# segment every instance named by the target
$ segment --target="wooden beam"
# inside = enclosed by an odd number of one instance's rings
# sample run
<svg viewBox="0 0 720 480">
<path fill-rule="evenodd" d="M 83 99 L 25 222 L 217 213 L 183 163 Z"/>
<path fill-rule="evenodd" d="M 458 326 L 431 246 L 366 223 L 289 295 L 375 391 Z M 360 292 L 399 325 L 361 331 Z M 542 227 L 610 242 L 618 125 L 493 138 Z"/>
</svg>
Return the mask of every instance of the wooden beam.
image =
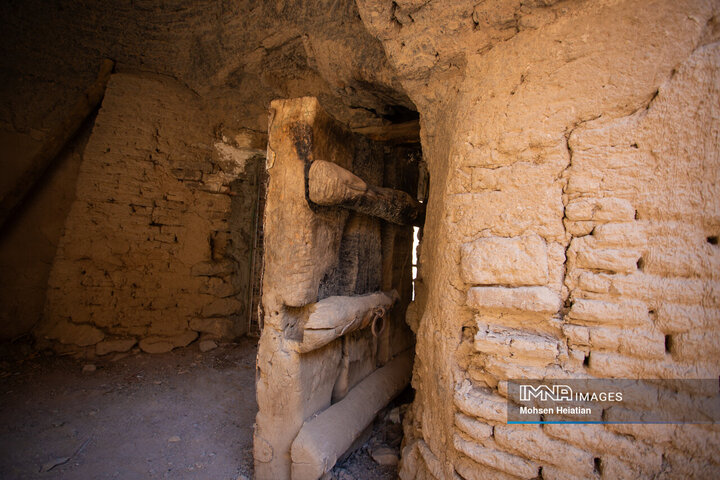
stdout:
<svg viewBox="0 0 720 480">
<path fill-rule="evenodd" d="M 420 129 L 419 120 L 412 120 L 412 121 L 396 124 L 360 127 L 352 129 L 352 131 L 366 136 L 375 141 L 382 141 L 394 143 L 420 143 Z"/>
<path fill-rule="evenodd" d="M 394 290 L 390 292 L 380 292 L 359 296 L 334 296 L 323 299 L 310 306 L 307 319 L 304 323 L 302 340 L 296 347 L 300 353 L 306 353 L 317 349 L 350 332 L 367 327 L 376 315 L 383 316 L 392 306 L 399 297 Z"/>
<path fill-rule="evenodd" d="M 351 389 L 344 398 L 316 415 L 307 419 L 291 446 L 292 472 L 291 479 L 318 479 L 331 470 L 335 464 L 348 450 L 367 427 L 371 425 L 378 412 L 403 390 L 410 381 L 412 373 L 414 350 L 410 349 L 400 353 L 383 367 L 376 370 Z"/>
<path fill-rule="evenodd" d="M 425 206 L 404 191 L 370 185 L 353 173 L 334 163 L 320 160 L 316 160 L 311 165 L 308 175 L 308 187 L 309 199 L 317 205 L 330 206 L 339 206 L 377 217 L 396 224 L 423 226 L 425 213 Z"/>
<path fill-rule="evenodd" d="M 103 98 L 108 81 L 114 67 L 114 61 L 105 58 L 101 63 L 98 75 L 95 81 L 76 101 L 71 109 L 59 125 L 50 131 L 40 149 L 30 161 L 29 165 L 21 175 L 13 188 L 0 201 L 0 226 L 2 226 L 55 159 L 64 147 L 75 135 L 85 121 L 95 110 Z"/>
</svg>

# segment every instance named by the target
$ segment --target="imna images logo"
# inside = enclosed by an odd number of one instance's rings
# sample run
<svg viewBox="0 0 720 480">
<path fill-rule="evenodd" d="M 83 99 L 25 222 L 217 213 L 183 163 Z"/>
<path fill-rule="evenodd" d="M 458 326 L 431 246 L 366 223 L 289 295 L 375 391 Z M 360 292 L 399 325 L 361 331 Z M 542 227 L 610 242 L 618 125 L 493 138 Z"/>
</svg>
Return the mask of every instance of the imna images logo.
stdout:
<svg viewBox="0 0 720 480">
<path fill-rule="evenodd" d="M 566 385 L 540 385 L 536 387 L 531 385 L 524 384 L 519 386 L 520 401 L 527 402 L 534 398 L 540 401 L 573 401 L 573 392 L 570 386 Z"/>
</svg>

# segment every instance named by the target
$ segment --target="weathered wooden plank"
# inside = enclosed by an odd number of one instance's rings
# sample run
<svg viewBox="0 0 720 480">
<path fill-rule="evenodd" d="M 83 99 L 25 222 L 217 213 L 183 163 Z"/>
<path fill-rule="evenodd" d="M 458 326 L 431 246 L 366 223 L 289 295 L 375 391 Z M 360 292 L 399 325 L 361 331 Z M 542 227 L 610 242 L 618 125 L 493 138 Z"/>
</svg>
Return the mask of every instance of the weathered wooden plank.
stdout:
<svg viewBox="0 0 720 480">
<path fill-rule="evenodd" d="M 413 120 L 411 121 L 402 123 L 354 128 L 352 131 L 366 136 L 376 141 L 380 141 L 396 143 L 420 143 L 420 127 L 419 120 Z"/>
</svg>

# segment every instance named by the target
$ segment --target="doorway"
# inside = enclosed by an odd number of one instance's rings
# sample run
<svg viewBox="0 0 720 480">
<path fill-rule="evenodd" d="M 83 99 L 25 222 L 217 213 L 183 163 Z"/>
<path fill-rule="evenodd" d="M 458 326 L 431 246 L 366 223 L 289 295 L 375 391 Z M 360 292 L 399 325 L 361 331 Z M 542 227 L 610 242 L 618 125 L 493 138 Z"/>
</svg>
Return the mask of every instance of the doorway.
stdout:
<svg viewBox="0 0 720 480">
<path fill-rule="evenodd" d="M 322 477 L 363 435 L 379 411 L 410 383 L 415 338 L 403 318 L 413 295 L 413 227 L 423 227 L 425 205 L 417 200 L 420 157 L 419 144 L 387 137 L 374 139 L 352 132 L 327 114 L 313 97 L 274 101 L 271 106 L 267 167 L 269 178 L 264 218 L 264 259 L 262 297 L 264 317 L 257 362 L 257 385 L 258 411 L 254 441 L 255 474 L 258 479 L 313 479 Z"/>
</svg>

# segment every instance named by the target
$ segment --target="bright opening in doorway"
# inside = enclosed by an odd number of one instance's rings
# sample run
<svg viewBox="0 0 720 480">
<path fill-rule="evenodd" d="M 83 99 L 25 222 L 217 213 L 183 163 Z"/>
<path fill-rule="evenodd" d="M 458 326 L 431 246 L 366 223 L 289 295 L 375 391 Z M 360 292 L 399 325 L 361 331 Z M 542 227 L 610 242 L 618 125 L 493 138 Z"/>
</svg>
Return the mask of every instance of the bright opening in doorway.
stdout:
<svg viewBox="0 0 720 480">
<path fill-rule="evenodd" d="M 412 259 L 412 295 L 411 300 L 415 300 L 415 282 L 417 278 L 418 272 L 418 258 L 419 236 L 419 232 L 420 228 L 416 226 L 413 229 L 413 236 Z"/>
</svg>

